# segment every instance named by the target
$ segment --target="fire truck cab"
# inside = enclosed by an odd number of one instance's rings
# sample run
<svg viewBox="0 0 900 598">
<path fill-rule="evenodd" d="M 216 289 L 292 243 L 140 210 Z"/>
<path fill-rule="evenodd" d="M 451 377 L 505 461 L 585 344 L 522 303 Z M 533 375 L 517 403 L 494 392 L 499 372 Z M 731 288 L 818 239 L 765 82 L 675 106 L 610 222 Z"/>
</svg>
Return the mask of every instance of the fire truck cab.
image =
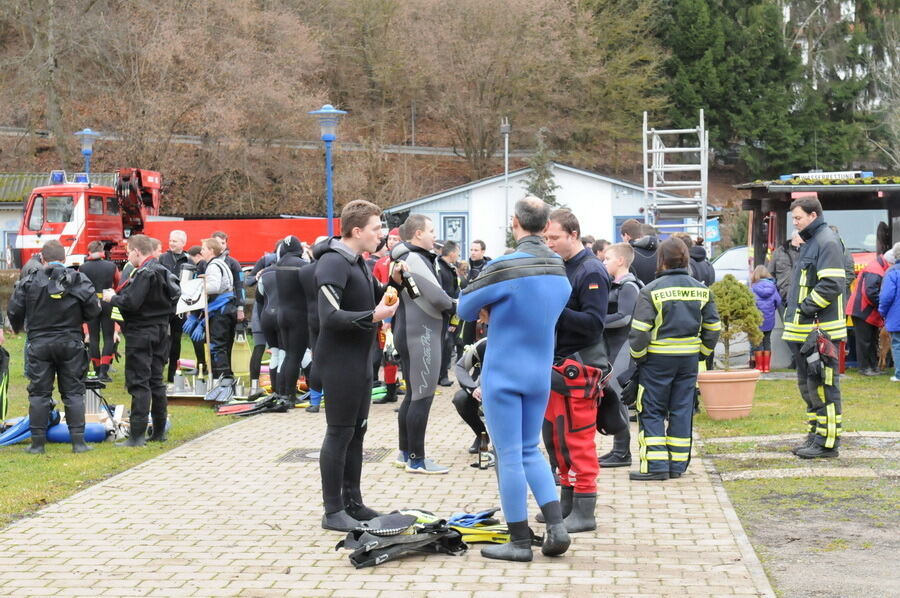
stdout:
<svg viewBox="0 0 900 598">
<path fill-rule="evenodd" d="M 21 264 L 31 258 L 49 240 L 58 240 L 66 249 L 67 265 L 81 264 L 88 254 L 87 247 L 91 240 L 102 240 L 110 259 L 123 262 L 127 256 L 125 241 L 130 235 L 142 232 L 147 218 L 159 213 L 160 173 L 141 169 L 127 168 L 118 171 L 115 187 L 93 185 L 86 173 L 77 173 L 71 181 L 64 171 L 52 171 L 50 185 L 34 188 L 27 200 L 16 244 Z"/>
</svg>

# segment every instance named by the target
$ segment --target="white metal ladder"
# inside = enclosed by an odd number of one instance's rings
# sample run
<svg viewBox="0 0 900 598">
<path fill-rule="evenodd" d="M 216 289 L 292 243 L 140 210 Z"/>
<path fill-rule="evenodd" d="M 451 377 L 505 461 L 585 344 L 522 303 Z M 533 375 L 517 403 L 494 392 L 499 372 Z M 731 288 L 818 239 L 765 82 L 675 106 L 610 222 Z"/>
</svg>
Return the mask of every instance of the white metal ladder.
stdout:
<svg viewBox="0 0 900 598">
<path fill-rule="evenodd" d="M 645 222 L 654 226 L 662 232 L 690 232 L 705 239 L 708 204 L 708 132 L 705 127 L 704 113 L 701 108 L 698 127 L 689 129 L 654 129 L 648 127 L 648 113 L 643 113 L 643 154 L 644 212 Z M 661 219 L 692 219 L 696 223 L 658 224 Z M 684 137 L 689 143 L 695 140 L 696 145 L 682 147 L 676 145 Z M 686 192 L 690 195 L 672 196 Z"/>
</svg>

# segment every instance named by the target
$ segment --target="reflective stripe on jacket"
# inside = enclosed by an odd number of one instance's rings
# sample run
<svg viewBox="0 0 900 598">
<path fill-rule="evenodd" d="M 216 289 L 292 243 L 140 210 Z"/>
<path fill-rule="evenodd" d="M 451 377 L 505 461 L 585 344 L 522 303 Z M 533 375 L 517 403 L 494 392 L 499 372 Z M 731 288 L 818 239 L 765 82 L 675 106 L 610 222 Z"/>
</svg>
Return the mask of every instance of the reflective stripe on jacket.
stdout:
<svg viewBox="0 0 900 598">
<path fill-rule="evenodd" d="M 799 233 L 805 242 L 801 247 L 795 262 L 784 319 L 783 341 L 803 343 L 818 321 L 818 327 L 827 333 L 832 340 L 841 340 L 847 337 L 844 309 L 844 293 L 846 281 L 842 246 L 839 238 L 828 226 L 821 216 Z"/>
<path fill-rule="evenodd" d="M 629 338 L 631 356 L 635 359 L 640 359 L 648 353 L 675 355 L 701 354 L 707 356 L 713 352 L 721 329 L 718 313 L 710 290 L 690 276 L 687 269 L 672 269 L 660 273 L 657 278 L 640 291 L 634 313 Z"/>
</svg>

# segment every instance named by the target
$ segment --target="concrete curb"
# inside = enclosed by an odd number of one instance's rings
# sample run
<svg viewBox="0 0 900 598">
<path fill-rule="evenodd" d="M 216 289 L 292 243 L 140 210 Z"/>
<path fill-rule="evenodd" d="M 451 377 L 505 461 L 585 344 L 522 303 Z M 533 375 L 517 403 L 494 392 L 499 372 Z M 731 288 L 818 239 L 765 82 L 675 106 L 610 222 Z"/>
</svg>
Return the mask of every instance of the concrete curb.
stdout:
<svg viewBox="0 0 900 598">
<path fill-rule="evenodd" d="M 700 457 L 730 529 L 741 553 L 742 557 L 760 596 L 767 598 L 777 598 L 774 590 L 762 564 L 745 531 L 724 487 L 721 479 L 711 460 L 702 456 Z M 695 438 L 694 442 L 697 447 L 698 453 L 702 453 L 703 441 Z"/>
</svg>

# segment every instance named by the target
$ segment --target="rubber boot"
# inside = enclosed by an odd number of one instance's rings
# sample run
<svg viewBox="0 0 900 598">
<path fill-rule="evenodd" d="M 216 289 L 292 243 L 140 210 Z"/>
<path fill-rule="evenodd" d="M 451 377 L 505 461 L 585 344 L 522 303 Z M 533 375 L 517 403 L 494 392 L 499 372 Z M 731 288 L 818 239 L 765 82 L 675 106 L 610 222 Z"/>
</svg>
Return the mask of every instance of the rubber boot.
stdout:
<svg viewBox="0 0 900 598">
<path fill-rule="evenodd" d="M 337 512 L 323 515 L 322 521 L 321 525 L 323 529 L 345 532 L 349 532 L 354 530 L 360 526 L 360 522 L 348 514 L 344 509 Z"/>
<path fill-rule="evenodd" d="M 71 435 L 72 453 L 82 453 L 87 452 L 94 449 L 85 443 L 84 438 L 84 432 L 72 432 Z"/>
<path fill-rule="evenodd" d="M 146 445 L 146 441 L 145 434 L 147 426 L 147 421 L 132 421 L 129 436 L 124 442 L 116 443 L 116 447 L 142 447 Z"/>
<path fill-rule="evenodd" d="M 757 369 L 762 370 L 763 364 L 762 351 L 753 351 L 753 357 L 750 364 L 751 369 Z"/>
<path fill-rule="evenodd" d="M 487 546 L 481 549 L 481 555 L 486 558 L 509 561 L 520 562 L 530 562 L 533 558 L 531 532 L 526 520 L 518 522 L 509 522 L 508 526 L 510 533 L 510 541 L 506 543 Z"/>
<path fill-rule="evenodd" d="M 25 449 L 25 452 L 31 454 L 44 454 L 45 452 L 46 432 L 36 432 L 32 431 L 31 438 L 31 446 Z"/>
<path fill-rule="evenodd" d="M 397 402 L 397 383 L 386 384 L 387 392 L 383 396 L 372 400 L 372 404 L 382 404 L 386 403 Z"/>
<path fill-rule="evenodd" d="M 573 507 L 573 499 L 574 487 L 560 486 L 560 498 L 561 516 L 564 518 L 568 516 L 571 512 Z M 537 514 L 535 520 L 540 523 L 546 523 L 544 511 Z"/>
<path fill-rule="evenodd" d="M 772 370 L 770 369 L 771 363 L 771 351 L 764 351 L 763 353 L 764 369 L 764 373 L 768 373 Z"/>
<path fill-rule="evenodd" d="M 607 468 L 624 467 L 631 466 L 632 462 L 629 443 L 630 434 L 621 433 L 614 435 L 613 447 L 611 451 L 599 457 L 598 462 L 601 467 Z"/>
<path fill-rule="evenodd" d="M 153 418 L 153 433 L 147 439 L 147 441 L 156 442 L 163 442 L 167 441 L 166 424 L 166 419 Z"/>
<path fill-rule="evenodd" d="M 575 493 L 573 499 L 573 505 L 571 513 L 564 520 L 565 528 L 570 533 L 575 533 L 596 530 L 595 510 L 596 506 L 596 493 Z"/>
<path fill-rule="evenodd" d="M 548 522 L 541 550 L 545 556 L 559 556 L 565 553 L 571 544 L 571 540 L 563 520 L 561 504 L 556 501 L 551 502 L 541 506 L 543 518 Z"/>
</svg>

